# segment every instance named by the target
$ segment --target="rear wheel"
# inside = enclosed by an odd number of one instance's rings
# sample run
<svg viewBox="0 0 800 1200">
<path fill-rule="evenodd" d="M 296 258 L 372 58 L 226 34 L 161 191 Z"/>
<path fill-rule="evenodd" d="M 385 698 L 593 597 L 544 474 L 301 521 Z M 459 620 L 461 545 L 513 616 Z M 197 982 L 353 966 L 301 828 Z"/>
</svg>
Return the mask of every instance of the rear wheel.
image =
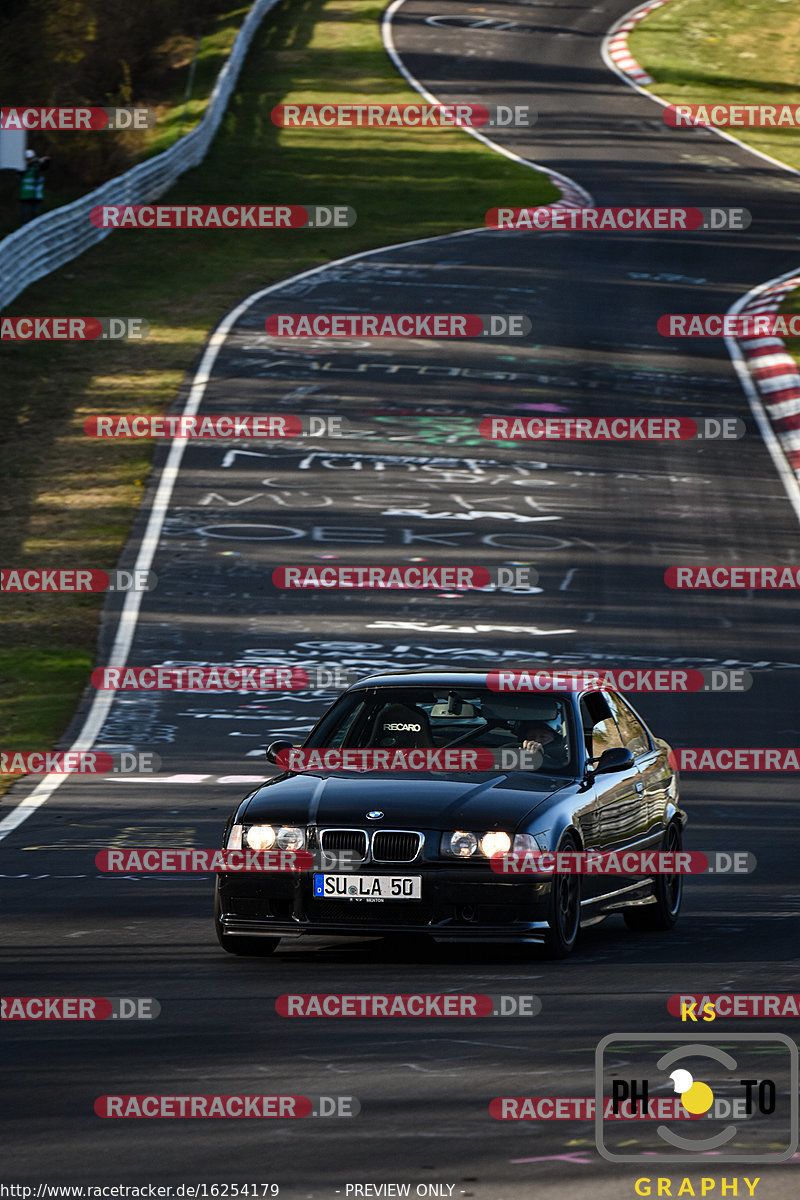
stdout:
<svg viewBox="0 0 800 1200">
<path fill-rule="evenodd" d="M 629 929 L 636 931 L 665 931 L 674 927 L 677 921 L 681 905 L 683 888 L 683 878 L 681 874 L 657 875 L 654 887 L 656 903 L 637 908 L 632 908 L 624 912 L 624 919 Z M 681 850 L 682 842 L 681 830 L 677 824 L 671 823 L 665 834 L 662 849 L 673 853 Z"/>
<path fill-rule="evenodd" d="M 279 944 L 280 938 L 266 937 L 231 936 L 225 933 L 222 928 L 222 913 L 218 882 L 215 893 L 214 918 L 214 924 L 217 938 L 222 949 L 231 954 L 241 956 L 267 957 L 273 954 Z"/>
<path fill-rule="evenodd" d="M 553 875 L 551 886 L 550 912 L 548 918 L 548 930 L 544 940 L 544 948 L 547 957 L 557 959 L 567 957 L 572 951 L 577 941 L 580 928 L 580 898 L 581 894 L 580 877 L 577 873 Z M 578 848 L 573 836 L 567 833 L 558 847 L 559 852 L 575 852 Z"/>
</svg>

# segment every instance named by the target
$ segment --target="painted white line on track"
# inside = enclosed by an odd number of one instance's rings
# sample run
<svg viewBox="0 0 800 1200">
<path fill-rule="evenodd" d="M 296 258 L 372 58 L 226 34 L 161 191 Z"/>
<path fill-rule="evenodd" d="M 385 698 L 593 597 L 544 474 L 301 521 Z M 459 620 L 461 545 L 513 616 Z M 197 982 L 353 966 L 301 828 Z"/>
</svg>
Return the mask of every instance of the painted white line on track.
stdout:
<svg viewBox="0 0 800 1200">
<path fill-rule="evenodd" d="M 789 355 L 781 339 L 764 339 L 758 343 L 752 339 L 740 339 L 745 348 L 744 352 L 735 338 L 725 337 L 725 344 L 763 440 L 796 516 L 800 522 L 800 484 L 798 480 L 798 468 L 794 468 L 787 457 L 787 452 L 794 448 L 790 435 L 776 433 L 760 395 L 774 389 L 758 381 L 758 346 L 767 345 L 784 354 L 791 364 L 793 373 L 797 373 L 796 365 Z M 636 6 L 617 21 L 603 40 L 601 52 L 605 65 L 627 85 L 665 109 L 671 102 L 646 89 L 633 72 L 620 61 L 620 33 L 624 36 L 627 46 L 627 35 L 637 23 L 657 8 L 663 7 L 670 0 L 651 0 L 648 4 Z M 800 284 L 800 270 L 794 268 L 784 274 L 755 287 L 732 305 L 728 312 L 732 314 L 742 311 L 773 313 L 781 299 L 793 289 L 790 285 L 782 293 L 776 286 L 791 279 Z M 788 173 L 800 177 L 800 171 L 747 144 L 724 130 L 710 126 L 704 126 L 712 133 Z M 772 301 L 762 308 L 753 302 L 766 291 L 770 293 Z M 789 413 L 773 411 L 772 416 L 779 419 Z M 762 359 L 759 366 L 766 366 L 766 360 Z"/>
<path fill-rule="evenodd" d="M 178 775 L 166 777 L 157 775 L 135 776 L 116 775 L 105 777 L 97 777 L 97 782 L 113 782 L 125 784 L 141 784 L 150 785 L 173 784 L 194 785 L 200 783 L 249 785 L 257 785 L 267 781 L 271 776 L 251 776 L 231 775 L 219 777 L 211 774 L 203 775 Z"/>
<path fill-rule="evenodd" d="M 535 170 L 547 176 L 561 189 L 564 203 L 592 206 L 593 202 L 591 194 L 569 177 L 548 167 L 524 158 L 509 150 L 472 127 L 466 126 L 458 126 L 461 130 L 504 157 Z M 394 44 L 392 19 L 406 0 L 394 0 L 383 13 L 381 29 L 384 46 L 393 64 L 406 81 L 430 104 L 441 105 L 441 101 L 429 91 L 424 86 L 408 69 L 403 62 Z"/>
<path fill-rule="evenodd" d="M 211 335 L 194 378 L 182 415 L 195 415 L 198 411 L 218 355 L 236 321 L 251 307 L 266 296 L 299 281 L 315 277 L 335 267 L 394 250 L 488 232 L 480 227 L 432 237 L 416 239 L 351 254 L 306 270 L 252 293 L 224 317 Z M 134 569 L 148 571 L 153 563 L 188 439 L 175 437 L 171 443 L 167 461 L 162 471 Z M 464 131 L 498 154 L 546 175 L 560 187 L 567 203 L 592 205 L 591 194 L 567 176 L 518 155 L 471 128 L 464 127 Z M 0 841 L 22 825 L 25 820 L 46 803 L 69 776 L 51 773 L 0 820 Z M 143 593 L 130 591 L 125 598 L 107 666 L 121 667 L 126 664 L 136 630 Z M 117 692 L 104 690 L 96 693 L 78 737 L 68 751 L 85 751 L 93 746 L 112 707 Z M 394 46 L 391 21 L 405 0 L 394 0 L 382 17 L 382 33 L 385 47 L 394 65 L 410 85 L 430 103 L 441 103 L 405 67 Z M 751 406 L 785 485 L 794 484 L 796 500 L 789 496 L 800 520 L 800 488 L 782 454 L 756 393 L 755 400 L 766 424 L 762 427 L 756 407 Z M 607 65 L 631 86 L 663 105 L 667 103 L 640 88 L 621 72 L 607 56 L 604 41 L 603 54 Z M 799 173 L 757 151 L 750 151 L 795 174 Z M 734 364 L 746 373 L 746 368 L 734 357 Z M 184 782 L 176 776 L 170 782 Z M 774 453 L 767 433 L 775 445 Z M 127 782 L 141 782 L 130 777 Z M 738 145 L 744 144 L 730 137 Z"/>
<path fill-rule="evenodd" d="M 295 282 L 313 277 L 335 267 L 389 251 L 477 234 L 492 234 L 485 226 L 432 237 L 415 239 L 348 255 L 296 274 L 251 294 L 223 318 L 211 336 L 196 373 L 182 416 L 195 415 L 200 407 L 217 355 L 238 318 L 262 298 Z M 154 559 L 188 439 L 174 438 L 171 444 L 167 462 L 164 466 L 134 569 L 149 571 Z M 15 830 L 53 795 L 68 776 L 50 774 L 0 820 L 0 842 Z M 143 592 L 129 592 L 126 596 L 107 666 L 121 667 L 126 664 L 136 629 Z M 475 130 L 464 130 L 495 152 L 548 176 L 561 188 L 566 203 L 592 205 L 592 196 L 566 176 L 516 155 Z M 116 692 L 100 690 L 93 700 L 82 728 L 70 751 L 87 750 L 92 747 L 111 709 Z M 382 17 L 382 33 L 385 47 L 394 65 L 412 87 L 432 103 L 441 103 L 421 86 L 407 70 L 394 49 L 390 19 L 405 0 L 394 0 Z"/>
<path fill-rule="evenodd" d="M 726 346 L 760 432 L 778 473 L 796 517 L 800 522 L 800 485 L 796 471 L 790 463 L 761 398 L 751 362 L 757 361 L 758 350 L 751 351 L 752 359 L 735 338 L 725 337 Z M 736 301 L 727 312 L 736 314 L 749 307 L 754 299 L 790 278 L 797 279 L 799 270 L 794 269 L 758 286 Z M 781 339 L 769 339 L 772 346 L 779 342 L 781 349 L 786 349 Z"/>
</svg>

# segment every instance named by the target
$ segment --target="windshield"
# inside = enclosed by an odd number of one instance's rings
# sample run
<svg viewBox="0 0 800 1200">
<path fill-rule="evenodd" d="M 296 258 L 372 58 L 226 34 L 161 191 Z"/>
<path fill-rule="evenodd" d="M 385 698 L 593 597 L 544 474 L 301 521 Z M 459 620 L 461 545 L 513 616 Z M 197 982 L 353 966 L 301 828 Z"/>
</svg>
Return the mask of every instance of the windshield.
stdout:
<svg viewBox="0 0 800 1200">
<path fill-rule="evenodd" d="M 554 694 L 500 694 L 481 687 L 384 687 L 360 690 L 342 697 L 305 742 L 307 748 L 442 748 L 451 746 L 496 748 L 505 747 L 541 749 L 541 772 L 574 775 L 574 754 L 567 698 Z"/>
</svg>

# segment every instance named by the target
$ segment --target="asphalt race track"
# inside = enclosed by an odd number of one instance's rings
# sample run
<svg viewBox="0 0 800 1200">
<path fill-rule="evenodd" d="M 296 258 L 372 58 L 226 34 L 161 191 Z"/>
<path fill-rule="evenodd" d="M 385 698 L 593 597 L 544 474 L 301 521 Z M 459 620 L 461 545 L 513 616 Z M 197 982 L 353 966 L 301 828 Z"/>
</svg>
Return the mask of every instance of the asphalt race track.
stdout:
<svg viewBox="0 0 800 1200">
<path fill-rule="evenodd" d="M 745 291 L 793 266 L 798 240 L 796 178 L 710 133 L 668 130 L 657 106 L 621 83 L 601 62 L 600 42 L 625 4 L 515 2 L 477 7 L 449 0 L 408 0 L 393 17 L 394 42 L 407 70 L 439 99 L 535 105 L 536 126 L 491 134 L 502 147 L 575 180 L 600 205 L 746 207 L 754 218 L 746 232 L 552 233 L 483 230 L 483 212 L 465 234 L 381 249 L 287 281 L 247 299 L 222 332 L 198 412 L 343 416 L 346 434 L 277 443 L 187 443 L 180 460 L 152 561 L 160 586 L 144 596 L 126 661 L 131 665 L 325 665 L 355 669 L 535 662 L 575 666 L 743 668 L 754 676 L 748 692 L 631 695 L 656 732 L 677 746 L 794 746 L 800 733 L 796 699 L 800 654 L 791 592 L 671 592 L 662 577 L 671 564 L 798 564 L 798 520 L 720 339 L 666 340 L 655 329 L 664 312 L 725 312 Z M 678 992 L 798 991 L 797 791 L 789 774 L 683 775 L 688 848 L 753 851 L 759 866 L 752 876 L 689 879 L 678 929 L 669 934 L 631 934 L 618 917 L 585 932 L 573 959 L 547 963 L 536 948 L 396 945 L 375 941 L 283 943 L 274 960 L 236 959 L 219 951 L 211 921 L 212 876 L 103 876 L 93 859 L 104 846 L 217 846 L 228 812 L 247 789 L 275 773 L 262 754 L 272 737 L 300 739 L 336 692 L 297 693 L 118 692 L 95 742 L 156 751 L 163 761 L 159 777 L 73 778 L 0 842 L 4 995 L 156 997 L 162 1013 L 153 1023 L 21 1023 L 4 1027 L 3 1140 L 14 1147 L 2 1168 L 7 1183 L 275 1182 L 292 1199 L 344 1196 L 347 1183 L 454 1184 L 451 1195 L 493 1199 L 630 1196 L 640 1175 L 741 1175 L 708 1159 L 669 1171 L 607 1163 L 596 1154 L 593 1122 L 495 1122 L 488 1113 L 493 1096 L 593 1095 L 595 1046 L 609 1032 L 674 1032 L 666 999 Z M 531 565 L 539 573 L 536 590 L 478 593 L 279 593 L 268 581 L 276 565 L 404 563 Z M 527 313 L 534 327 L 529 337 L 469 341 L 282 341 L 263 332 L 269 314 L 332 311 Z M 293 1020 L 276 1016 L 273 1001 L 284 992 L 535 992 L 544 1007 L 535 1019 Z M 112 1093 L 260 1093 L 357 1096 L 359 1116 L 300 1122 L 99 1120 L 94 1099 Z M 737 417 L 747 425 L 744 440 L 664 443 L 491 443 L 476 432 L 480 418 L 493 415 Z M 765 1200 L 795 1195 L 800 1154 L 784 1165 L 745 1169 Z M 137 560 L 168 453 L 163 445 L 123 567 Z M 791 1022 L 727 1020 L 725 1032 L 794 1031 Z M 108 662 L 120 612 L 108 601 L 98 664 Z M 36 788 L 30 779 L 3 798 L 2 817 Z M 69 733 L 79 737 L 95 694 L 91 689 Z"/>
</svg>

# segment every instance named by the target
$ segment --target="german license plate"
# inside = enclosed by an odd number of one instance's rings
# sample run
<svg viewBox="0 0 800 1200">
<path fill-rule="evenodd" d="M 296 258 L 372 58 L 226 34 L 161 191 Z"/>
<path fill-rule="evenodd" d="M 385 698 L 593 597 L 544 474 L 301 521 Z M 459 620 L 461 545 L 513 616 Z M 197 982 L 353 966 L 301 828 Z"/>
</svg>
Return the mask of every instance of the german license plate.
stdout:
<svg viewBox="0 0 800 1200">
<path fill-rule="evenodd" d="M 350 874 L 315 874 L 313 878 L 313 893 L 315 898 L 363 900 L 421 900 L 421 876 L 400 876 L 357 874 Z"/>
</svg>

